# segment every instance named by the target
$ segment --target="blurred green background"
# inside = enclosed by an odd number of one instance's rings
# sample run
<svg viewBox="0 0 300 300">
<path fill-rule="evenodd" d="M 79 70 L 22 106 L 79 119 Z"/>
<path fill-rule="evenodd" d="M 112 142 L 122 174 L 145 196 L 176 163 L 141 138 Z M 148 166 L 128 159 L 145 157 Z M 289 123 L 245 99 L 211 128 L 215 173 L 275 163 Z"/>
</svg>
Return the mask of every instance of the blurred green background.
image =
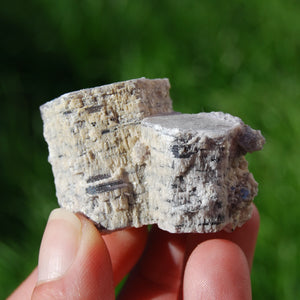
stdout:
<svg viewBox="0 0 300 300">
<path fill-rule="evenodd" d="M 172 86 L 171 93 L 175 110 L 192 113 L 204 111 L 224 111 L 240 117 L 252 127 L 261 130 L 267 141 L 263 151 L 249 155 L 250 168 L 260 185 L 259 194 L 255 200 L 261 215 L 261 225 L 252 275 L 253 299 L 300 299 L 300 203 L 299 199 L 300 163 L 299 147 L 300 121 L 300 2 L 295 0 L 216 1 L 212 0 L 193 1 L 159 0 L 148 1 L 128 0 L 103 1 L 99 0 L 11 0 L 1 4 L 0 17 L 0 182 L 1 187 L 0 232 L 0 299 L 5 298 L 27 275 L 36 266 L 39 245 L 49 212 L 57 205 L 51 168 L 47 161 L 48 150 L 42 135 L 42 125 L 39 110 L 41 104 L 69 91 L 145 76 L 149 78 L 168 77 Z"/>
</svg>

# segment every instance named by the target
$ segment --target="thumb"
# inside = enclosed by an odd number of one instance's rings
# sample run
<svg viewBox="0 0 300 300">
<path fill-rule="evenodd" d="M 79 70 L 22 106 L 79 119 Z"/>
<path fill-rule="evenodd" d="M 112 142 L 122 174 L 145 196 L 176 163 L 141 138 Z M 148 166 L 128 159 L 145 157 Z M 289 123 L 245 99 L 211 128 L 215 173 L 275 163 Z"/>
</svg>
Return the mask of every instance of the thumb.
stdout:
<svg viewBox="0 0 300 300">
<path fill-rule="evenodd" d="M 37 299 L 41 300 L 48 299 L 72 299 L 76 300 L 83 299 L 114 299 L 113 275 L 111 263 L 108 251 L 104 242 L 100 234 L 90 221 L 81 216 L 77 216 L 63 209 L 55 209 L 50 215 L 42 241 L 39 255 L 38 272 L 38 281 L 32 295 L 33 300 Z"/>
</svg>

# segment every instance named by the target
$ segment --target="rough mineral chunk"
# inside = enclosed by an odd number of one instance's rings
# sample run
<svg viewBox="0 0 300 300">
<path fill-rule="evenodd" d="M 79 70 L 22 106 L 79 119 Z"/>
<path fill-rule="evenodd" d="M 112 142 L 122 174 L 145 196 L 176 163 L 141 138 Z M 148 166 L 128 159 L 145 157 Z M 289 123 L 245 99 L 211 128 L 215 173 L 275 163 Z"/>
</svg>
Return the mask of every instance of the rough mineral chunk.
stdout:
<svg viewBox="0 0 300 300">
<path fill-rule="evenodd" d="M 69 210 L 83 213 L 94 222 L 101 231 L 110 231 L 132 226 L 136 227 L 156 223 L 160 228 L 173 232 L 214 232 L 224 229 L 231 230 L 244 224 L 251 217 L 251 203 L 257 192 L 257 184 L 248 170 L 248 164 L 244 157 L 245 153 L 260 150 L 265 142 L 259 131 L 253 130 L 236 117 L 219 112 L 192 114 L 173 113 L 169 94 L 170 82 L 166 79 L 151 80 L 142 78 L 69 93 L 43 105 L 41 109 L 44 126 L 44 135 L 49 147 L 49 161 L 52 165 L 59 204 Z"/>
</svg>

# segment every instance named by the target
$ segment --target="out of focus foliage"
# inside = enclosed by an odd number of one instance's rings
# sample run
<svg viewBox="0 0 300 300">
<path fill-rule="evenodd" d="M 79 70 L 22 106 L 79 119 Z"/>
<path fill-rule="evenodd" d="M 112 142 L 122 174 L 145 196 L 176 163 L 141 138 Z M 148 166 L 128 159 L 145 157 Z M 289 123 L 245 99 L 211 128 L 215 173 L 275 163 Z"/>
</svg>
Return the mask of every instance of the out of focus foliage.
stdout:
<svg viewBox="0 0 300 300">
<path fill-rule="evenodd" d="M 267 141 L 263 152 L 248 155 L 250 167 L 260 185 L 259 194 L 255 201 L 261 213 L 261 226 L 252 275 L 254 299 L 300 299 L 300 221 L 300 157 L 299 153 L 300 137 L 300 2 L 293 0 L 242 1 L 238 0 L 224 1 L 204 0 L 200 1 L 158 0 L 147 1 L 133 0 L 87 0 L 83 1 L 67 0 L 11 0 L 1 4 L 0 15 L 0 180 L 1 187 L 0 232 L 0 298 L 7 296 L 27 275 L 36 265 L 39 245 L 44 227 L 50 210 L 57 206 L 51 169 L 47 161 L 47 147 L 43 139 L 39 105 L 69 91 L 144 76 L 149 78 L 168 77 L 172 86 L 171 93 L 176 110 L 184 112 L 217 111 L 221 110 L 239 116 L 252 127 L 261 129 Z"/>
</svg>

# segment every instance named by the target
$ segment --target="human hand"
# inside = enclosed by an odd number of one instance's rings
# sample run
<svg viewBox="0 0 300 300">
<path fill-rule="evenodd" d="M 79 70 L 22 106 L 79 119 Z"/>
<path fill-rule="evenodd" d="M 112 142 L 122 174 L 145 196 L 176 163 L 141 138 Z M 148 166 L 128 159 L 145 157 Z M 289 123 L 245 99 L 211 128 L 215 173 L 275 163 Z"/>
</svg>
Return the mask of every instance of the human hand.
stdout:
<svg viewBox="0 0 300 300">
<path fill-rule="evenodd" d="M 250 273 L 255 247 L 259 224 L 259 216 L 255 207 L 253 216 L 242 228 L 238 228 L 232 233 L 221 232 L 213 234 L 172 234 L 161 230 L 154 226 L 150 232 L 147 245 L 143 255 L 129 277 L 125 286 L 120 295 L 120 299 L 251 299 L 251 292 Z M 147 238 L 147 228 L 133 228 L 115 232 L 111 234 L 102 236 L 90 221 L 80 215 L 75 215 L 62 209 L 56 209 L 50 215 L 41 245 L 38 266 L 8 299 L 13 300 L 20 299 L 24 300 L 29 299 L 114 299 L 114 288 L 126 274 L 130 271 L 142 254 Z"/>
<path fill-rule="evenodd" d="M 240 228 L 231 233 L 221 232 L 210 234 L 173 234 L 154 228 L 150 234 L 145 252 L 129 278 L 121 294 L 120 299 L 186 299 L 190 300 L 199 299 L 219 299 L 242 300 L 252 299 L 250 275 L 259 226 L 259 213 L 253 204 L 253 214 L 251 219 Z"/>
</svg>

